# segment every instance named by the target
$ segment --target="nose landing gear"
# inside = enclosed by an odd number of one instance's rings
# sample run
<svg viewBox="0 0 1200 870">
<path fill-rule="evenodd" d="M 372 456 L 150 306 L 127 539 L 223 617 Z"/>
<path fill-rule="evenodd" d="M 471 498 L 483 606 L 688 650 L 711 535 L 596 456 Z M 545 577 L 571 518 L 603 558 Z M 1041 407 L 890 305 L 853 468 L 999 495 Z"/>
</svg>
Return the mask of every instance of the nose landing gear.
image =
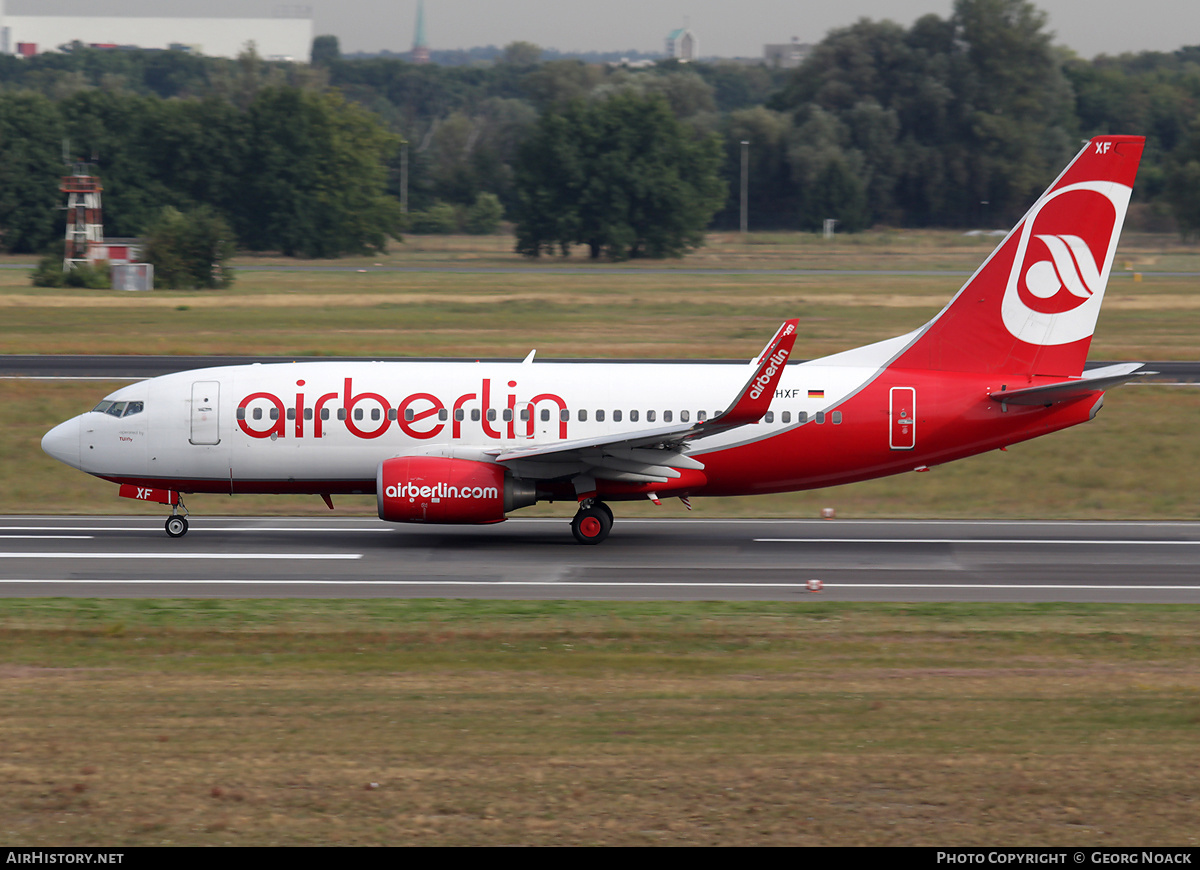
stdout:
<svg viewBox="0 0 1200 870">
<path fill-rule="evenodd" d="M 187 516 L 187 510 L 183 503 L 181 498 L 176 495 L 176 500 L 172 505 L 172 514 L 165 522 L 165 531 L 168 536 L 174 538 L 179 538 L 183 536 L 187 533 L 189 526 Z M 183 511 L 183 515 L 178 514 L 181 507 Z"/>
</svg>

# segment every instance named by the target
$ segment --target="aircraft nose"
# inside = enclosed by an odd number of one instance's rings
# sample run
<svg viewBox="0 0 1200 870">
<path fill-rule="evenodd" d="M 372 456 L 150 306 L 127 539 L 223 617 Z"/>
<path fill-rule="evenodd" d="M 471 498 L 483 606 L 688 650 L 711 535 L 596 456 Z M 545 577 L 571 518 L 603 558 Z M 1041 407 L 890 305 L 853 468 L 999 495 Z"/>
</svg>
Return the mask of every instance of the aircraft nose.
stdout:
<svg viewBox="0 0 1200 870">
<path fill-rule="evenodd" d="M 75 468 L 80 468 L 80 418 L 75 417 L 56 426 L 44 435 L 41 444 L 43 450 L 53 458 Z"/>
</svg>

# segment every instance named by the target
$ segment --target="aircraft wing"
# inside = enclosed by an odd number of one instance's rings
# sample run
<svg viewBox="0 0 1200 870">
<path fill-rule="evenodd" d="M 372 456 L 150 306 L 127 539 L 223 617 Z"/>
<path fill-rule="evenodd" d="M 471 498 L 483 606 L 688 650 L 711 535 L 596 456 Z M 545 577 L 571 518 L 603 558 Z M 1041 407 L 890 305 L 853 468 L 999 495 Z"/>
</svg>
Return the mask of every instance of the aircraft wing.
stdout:
<svg viewBox="0 0 1200 870">
<path fill-rule="evenodd" d="M 1045 405 L 1073 399 L 1120 384 L 1133 378 L 1148 375 L 1155 372 L 1140 372 L 1143 363 L 1121 363 L 1087 371 L 1079 378 L 1050 384 L 1045 384 L 1021 389 L 991 392 L 988 398 L 1006 404 L 1023 405 Z"/>
<path fill-rule="evenodd" d="M 752 361 L 753 371 L 738 394 L 723 412 L 707 420 L 629 431 L 618 434 L 485 452 L 496 462 L 503 463 L 538 477 L 560 477 L 587 472 L 601 478 L 645 482 L 663 482 L 680 476 L 677 468 L 702 469 L 702 463 L 684 455 L 685 446 L 690 442 L 759 421 L 767 411 L 795 341 L 799 319 L 791 319 L 783 324 L 758 357 Z"/>
</svg>

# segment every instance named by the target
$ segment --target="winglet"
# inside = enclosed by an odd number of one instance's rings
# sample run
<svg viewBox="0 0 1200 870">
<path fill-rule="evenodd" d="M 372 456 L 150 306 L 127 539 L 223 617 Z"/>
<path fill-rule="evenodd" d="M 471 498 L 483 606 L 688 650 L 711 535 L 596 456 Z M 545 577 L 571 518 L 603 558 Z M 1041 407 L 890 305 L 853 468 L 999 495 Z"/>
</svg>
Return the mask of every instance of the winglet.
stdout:
<svg viewBox="0 0 1200 870">
<path fill-rule="evenodd" d="M 739 394 L 726 411 L 701 426 L 710 431 L 714 428 L 730 428 L 756 422 L 767 412 L 795 342 L 799 319 L 795 318 L 784 322 L 758 358 L 756 369 Z"/>
</svg>

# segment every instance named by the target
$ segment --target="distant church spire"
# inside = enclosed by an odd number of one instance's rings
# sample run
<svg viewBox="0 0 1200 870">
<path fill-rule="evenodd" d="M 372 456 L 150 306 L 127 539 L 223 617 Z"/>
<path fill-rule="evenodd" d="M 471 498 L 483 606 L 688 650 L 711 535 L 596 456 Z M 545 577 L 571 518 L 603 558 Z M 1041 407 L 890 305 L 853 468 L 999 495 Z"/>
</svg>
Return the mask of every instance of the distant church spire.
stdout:
<svg viewBox="0 0 1200 870">
<path fill-rule="evenodd" d="M 415 33 L 411 55 L 412 63 L 430 63 L 430 53 L 425 35 L 424 8 L 423 0 L 418 0 L 418 4 Z"/>
</svg>

